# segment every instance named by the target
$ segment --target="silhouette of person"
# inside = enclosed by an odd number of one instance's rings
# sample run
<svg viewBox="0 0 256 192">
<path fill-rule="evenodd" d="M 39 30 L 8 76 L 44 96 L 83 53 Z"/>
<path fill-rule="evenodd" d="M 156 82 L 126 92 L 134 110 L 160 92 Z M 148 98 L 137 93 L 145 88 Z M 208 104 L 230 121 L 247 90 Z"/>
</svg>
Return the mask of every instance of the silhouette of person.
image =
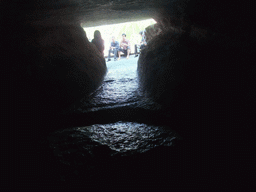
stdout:
<svg viewBox="0 0 256 192">
<path fill-rule="evenodd" d="M 95 45 L 102 54 L 104 57 L 104 41 L 101 37 L 101 35 L 100 31 L 96 30 L 95 29 L 94 35 L 94 39 L 92 41 L 93 45 L 94 43 Z"/>
</svg>

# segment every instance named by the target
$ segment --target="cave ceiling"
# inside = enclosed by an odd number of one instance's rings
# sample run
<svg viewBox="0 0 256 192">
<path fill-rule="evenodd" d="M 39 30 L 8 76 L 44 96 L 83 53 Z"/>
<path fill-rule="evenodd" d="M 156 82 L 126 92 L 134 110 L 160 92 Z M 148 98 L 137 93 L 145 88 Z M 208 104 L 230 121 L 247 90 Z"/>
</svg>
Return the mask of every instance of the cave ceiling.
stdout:
<svg viewBox="0 0 256 192">
<path fill-rule="evenodd" d="M 0 14 L 1 18 L 0 23 L 4 22 L 5 28 L 9 34 L 8 29 L 16 29 L 19 23 L 22 28 L 24 23 L 45 26 L 67 25 L 74 24 L 80 24 L 84 27 L 92 27 L 101 25 L 114 24 L 132 21 L 135 21 L 152 18 L 158 22 L 166 18 L 169 24 L 176 27 L 184 27 L 189 23 L 190 27 L 192 25 L 219 33 L 240 38 L 237 34 L 242 34 L 245 36 L 240 39 L 248 39 L 254 28 L 251 21 L 255 19 L 255 10 L 249 2 L 241 1 L 231 3 L 220 1 L 188 0 L 43 0 L 0 0 L 1 10 Z"/>
<path fill-rule="evenodd" d="M 127 1 L 121 0 L 55 0 L 57 1 L 49 0 L 42 1 L 40 0 L 36 0 L 32 2 L 27 0 L 24 1 L 16 0 L 14 1 L 4 1 L 7 3 L 3 3 L 4 8 L 9 14 L 12 13 L 12 16 L 24 20 L 27 22 L 34 22 L 39 24 L 43 24 L 47 23 L 47 25 L 52 24 L 61 23 L 59 24 L 70 22 L 70 23 L 75 22 L 81 23 L 85 26 L 89 27 L 101 25 L 121 23 L 131 21 L 135 21 L 152 18 L 156 14 L 158 9 L 165 6 L 168 3 L 178 1 L 176 0 L 125 0 Z"/>
</svg>

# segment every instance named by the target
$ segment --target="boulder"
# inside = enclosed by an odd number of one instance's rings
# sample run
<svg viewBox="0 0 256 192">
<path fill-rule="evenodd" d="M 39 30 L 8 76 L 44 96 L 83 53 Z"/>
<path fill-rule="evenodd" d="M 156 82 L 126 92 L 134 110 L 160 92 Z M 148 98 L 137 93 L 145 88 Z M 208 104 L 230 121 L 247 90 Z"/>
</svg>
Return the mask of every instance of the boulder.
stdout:
<svg viewBox="0 0 256 192">
<path fill-rule="evenodd" d="M 146 30 L 149 42 L 147 47 L 143 49 L 138 62 L 138 72 L 141 90 L 149 97 L 166 107 L 178 106 L 182 107 L 200 100 L 200 98 L 208 98 L 208 101 L 214 103 L 223 99 L 230 102 L 229 98 L 236 95 L 238 99 L 241 92 L 251 95 L 251 91 L 252 87 L 255 83 L 251 76 L 254 66 L 252 62 L 253 56 L 253 44 L 255 41 L 251 26 L 246 19 L 246 12 L 240 13 L 239 3 L 233 3 L 229 10 L 227 5 L 213 2 L 208 4 L 199 0 L 191 1 L 180 1 L 172 2 L 158 10 L 154 18 L 158 23 L 153 26 L 149 26 Z M 244 5 L 246 10 L 250 10 L 249 3 Z M 233 13 L 233 17 L 229 16 L 231 9 Z M 245 19 L 242 23 L 238 16 Z M 251 88 L 246 87 L 250 84 Z M 161 30 L 161 33 L 156 32 Z"/>
<path fill-rule="evenodd" d="M 15 51 L 14 55 L 20 62 L 11 62 L 12 88 L 19 87 L 18 89 L 12 90 L 15 95 L 19 94 L 25 97 L 31 97 L 34 102 L 44 107 L 48 106 L 50 111 L 54 108 L 58 108 L 62 109 L 83 98 L 88 96 L 99 87 L 107 70 L 105 60 L 95 47 L 88 40 L 84 31 L 79 25 L 71 24 L 50 26 L 33 24 L 28 27 L 23 27 L 24 31 L 19 34 L 21 39 L 20 45 Z M 15 90 L 22 90 L 19 92 L 15 93 Z"/>
<path fill-rule="evenodd" d="M 63 99 L 69 102 L 73 102 L 87 96 L 99 87 L 103 79 L 106 72 L 106 67 L 105 60 L 95 47 L 90 43 L 85 35 L 84 30 L 79 26 L 72 26 L 58 26 L 41 29 L 39 34 L 34 43 L 38 50 L 40 48 L 40 60 L 36 67 L 36 75 L 37 81 L 44 84 L 46 92 L 50 92 L 50 98 L 58 98 L 55 100 Z"/>
<path fill-rule="evenodd" d="M 255 135 L 254 122 L 252 122 L 256 105 L 255 94 L 255 81 L 253 78 L 255 71 L 252 63 L 253 57 L 253 52 L 249 49 L 251 44 L 234 43 L 232 38 L 212 33 L 203 34 L 203 30 L 199 33 L 195 30 L 190 33 L 176 33 L 172 31 L 168 33 L 161 34 L 152 39 L 142 51 L 138 63 L 138 75 L 140 87 L 145 96 L 160 104 L 161 108 L 159 112 L 161 117 L 169 118 L 171 126 L 189 137 L 193 136 L 207 138 L 209 143 L 214 142 L 211 136 L 220 134 L 227 135 L 233 131 L 237 133 L 241 130 L 249 142 L 254 140 L 248 136 Z M 238 138 L 237 134 L 234 138 Z"/>
</svg>

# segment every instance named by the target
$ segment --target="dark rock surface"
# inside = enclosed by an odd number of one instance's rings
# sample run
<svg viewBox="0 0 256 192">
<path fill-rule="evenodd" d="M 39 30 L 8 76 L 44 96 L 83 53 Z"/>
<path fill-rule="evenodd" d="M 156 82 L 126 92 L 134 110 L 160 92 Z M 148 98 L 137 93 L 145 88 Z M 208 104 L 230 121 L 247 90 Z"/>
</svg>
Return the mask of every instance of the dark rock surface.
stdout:
<svg viewBox="0 0 256 192">
<path fill-rule="evenodd" d="M 169 31 L 157 36 L 149 42 L 148 46 L 143 50 L 138 62 L 138 69 L 140 81 L 142 88 L 146 90 L 146 93 L 154 97 L 161 103 L 175 102 L 174 97 L 178 98 L 186 95 L 189 97 L 196 95 L 200 96 L 201 93 L 196 92 L 202 90 L 210 93 L 224 91 L 223 94 L 234 94 L 235 91 L 240 91 L 244 88 L 249 95 L 250 90 L 245 87 L 253 81 L 247 76 L 251 73 L 249 69 L 253 67 L 251 61 L 252 55 L 250 51 L 251 46 L 240 42 L 234 42 L 231 38 L 218 34 L 208 33 L 205 35 L 192 31 L 189 35 L 185 32 L 177 33 L 179 32 Z"/>
<path fill-rule="evenodd" d="M 160 27 L 163 31 L 158 35 L 152 38 L 145 49 L 143 49 L 138 62 L 138 70 L 140 85 L 146 96 L 153 99 L 162 106 L 162 110 L 173 120 L 171 124 L 191 139 L 198 139 L 199 143 L 191 141 L 191 151 L 202 155 L 196 159 L 201 162 L 206 172 L 202 171 L 206 178 L 214 180 L 223 176 L 231 183 L 230 179 L 238 183 L 242 183 L 240 176 L 232 179 L 230 174 L 233 170 L 237 170 L 239 175 L 245 175 L 245 170 L 256 169 L 251 163 L 253 161 L 252 152 L 247 151 L 249 146 L 255 149 L 255 123 L 254 119 L 256 100 L 254 95 L 255 81 L 251 77 L 254 67 L 253 59 L 255 38 L 249 24 L 246 19 L 246 10 L 240 13 L 238 4 L 233 5 L 227 10 L 224 4 L 207 3 L 193 4 L 197 1 L 191 1 L 183 7 L 173 5 L 169 10 L 178 10 L 168 14 L 168 8 L 161 11 L 167 17 L 159 19 Z M 243 19 L 237 19 L 234 13 L 239 13 Z M 255 175 L 250 172 L 244 180 L 249 181 L 250 175 Z M 245 9 L 250 13 L 249 3 Z M 226 160 L 218 161 L 225 156 Z M 212 177 L 206 174 L 211 173 Z M 243 167 L 247 163 L 247 168 Z M 229 16 L 232 12 L 233 17 Z M 229 173 L 225 174 L 225 170 Z"/>
<path fill-rule="evenodd" d="M 25 81 L 26 85 L 23 88 L 25 93 L 26 86 L 31 86 L 28 91 L 43 102 L 43 99 L 56 104 L 59 102 L 64 106 L 76 101 L 93 92 L 101 83 L 106 72 L 106 66 L 105 61 L 98 51 L 88 40 L 83 29 L 79 26 L 73 25 L 49 26 L 43 26 L 33 25 L 26 28 L 26 31 L 20 33 L 16 40 L 17 40 L 13 46 L 18 46 L 18 43 L 20 43 L 19 49 L 15 53 L 15 58 L 20 60 L 9 64 L 12 68 L 12 75 L 14 78 L 9 80 L 15 85 L 15 78 L 19 81 Z M 18 41 L 18 38 L 25 38 L 20 41 Z M 16 85 L 21 87 L 23 85 Z"/>
</svg>

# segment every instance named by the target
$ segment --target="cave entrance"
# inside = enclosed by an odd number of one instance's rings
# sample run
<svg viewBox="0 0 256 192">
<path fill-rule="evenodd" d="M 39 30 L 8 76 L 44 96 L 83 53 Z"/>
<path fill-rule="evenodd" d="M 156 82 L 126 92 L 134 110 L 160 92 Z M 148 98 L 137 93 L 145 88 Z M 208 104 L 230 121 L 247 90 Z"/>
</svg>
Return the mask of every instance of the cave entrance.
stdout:
<svg viewBox="0 0 256 192">
<path fill-rule="evenodd" d="M 122 34 L 125 33 L 126 34 L 126 38 L 130 41 L 131 55 L 128 60 L 127 58 L 122 56 L 120 60 L 114 61 L 113 54 L 111 56 L 111 61 L 106 63 L 107 69 L 108 69 L 102 85 L 92 96 L 88 101 L 82 101 L 81 111 L 84 112 L 96 111 L 108 109 L 120 108 L 129 106 L 134 105 L 140 105 L 142 99 L 140 94 L 138 90 L 137 66 L 138 58 L 140 57 L 135 57 L 134 53 L 135 48 L 135 44 L 140 43 L 142 37 L 140 36 L 139 32 L 143 30 L 148 26 L 157 23 L 152 19 L 148 19 L 146 20 L 137 21 L 115 24 L 98 26 L 94 27 L 89 27 L 87 28 L 82 26 L 86 33 L 88 40 L 91 41 L 94 37 L 94 31 L 98 29 L 101 33 L 101 36 L 105 43 L 104 56 L 108 62 L 108 54 L 112 39 L 112 36 L 115 36 L 115 40 L 119 42 L 119 44 L 122 39 Z"/>
<path fill-rule="evenodd" d="M 82 26 L 86 33 L 88 40 L 91 42 L 94 37 L 94 31 L 98 29 L 101 33 L 102 38 L 105 42 L 104 47 L 105 45 L 104 55 L 105 59 L 108 55 L 109 48 L 111 44 L 112 36 L 114 36 L 116 41 L 120 42 L 122 38 L 122 34 L 124 33 L 126 34 L 126 38 L 130 41 L 131 47 L 131 55 L 135 53 L 135 44 L 139 44 L 141 40 L 141 36 L 139 34 L 140 31 L 142 31 L 148 26 L 156 23 L 157 22 L 153 19 L 148 19 L 144 20 L 136 21 L 121 23 L 108 25 L 104 25 L 92 27 L 87 27 L 82 25 Z M 113 54 L 110 55 L 113 56 Z"/>
</svg>

